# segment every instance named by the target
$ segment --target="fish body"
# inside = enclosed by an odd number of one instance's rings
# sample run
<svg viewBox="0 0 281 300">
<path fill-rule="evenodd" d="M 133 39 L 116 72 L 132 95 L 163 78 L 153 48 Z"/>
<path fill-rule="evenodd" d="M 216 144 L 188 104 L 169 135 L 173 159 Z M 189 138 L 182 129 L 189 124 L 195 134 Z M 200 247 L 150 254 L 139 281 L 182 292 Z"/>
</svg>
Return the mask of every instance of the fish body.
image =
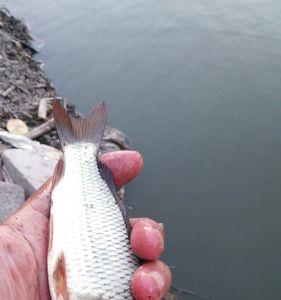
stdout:
<svg viewBox="0 0 281 300">
<path fill-rule="evenodd" d="M 54 175 L 54 181 L 51 199 L 50 233 L 48 257 L 48 269 L 49 283 L 52 300 L 107 300 L 114 299 L 118 300 L 133 299 L 130 290 L 132 276 L 140 263 L 131 250 L 129 238 L 130 230 L 124 207 L 118 197 L 111 172 L 103 165 L 98 164 L 97 155 L 105 124 L 105 108 L 103 104 L 99 105 L 87 119 L 77 121 L 68 116 L 60 104 L 54 103 L 54 114 L 63 148 L 63 163 L 60 162 Z"/>
</svg>

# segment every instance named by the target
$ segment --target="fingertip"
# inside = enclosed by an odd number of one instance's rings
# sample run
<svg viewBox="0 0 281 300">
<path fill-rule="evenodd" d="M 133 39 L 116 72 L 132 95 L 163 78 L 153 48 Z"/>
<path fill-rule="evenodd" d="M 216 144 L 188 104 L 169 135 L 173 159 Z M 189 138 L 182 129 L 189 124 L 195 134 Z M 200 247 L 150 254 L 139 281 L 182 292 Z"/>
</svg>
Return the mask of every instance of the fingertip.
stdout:
<svg viewBox="0 0 281 300">
<path fill-rule="evenodd" d="M 127 150 L 122 151 L 110 152 L 100 156 L 99 160 L 104 163 L 109 167 L 112 172 L 114 177 L 115 183 L 119 188 L 133 179 L 138 175 L 142 168 L 143 164 L 143 157 L 139 152 L 135 151 Z"/>
<path fill-rule="evenodd" d="M 147 300 L 145 299 L 155 300 L 162 299 L 169 289 L 171 285 L 172 278 L 171 273 L 167 265 L 162 262 L 158 260 L 159 261 L 150 262 L 143 264 L 135 273 L 132 280 L 132 292 L 136 300 Z"/>
<path fill-rule="evenodd" d="M 148 299 L 153 300 L 160 299 L 160 290 L 158 286 L 157 282 L 154 277 L 144 272 L 139 271 L 135 276 L 132 281 L 132 291 L 135 299 L 138 300 L 143 300 Z"/>
<path fill-rule="evenodd" d="M 159 229 L 163 236 L 164 236 L 164 224 L 162 223 L 158 223 Z"/>
<path fill-rule="evenodd" d="M 136 223 L 141 219 L 139 218 L 130 218 L 129 221 L 132 228 L 134 227 Z"/>
<path fill-rule="evenodd" d="M 149 219 L 141 219 L 140 221 L 134 220 L 135 223 L 132 230 L 131 237 L 131 244 L 133 252 L 138 256 L 143 259 L 148 260 L 157 260 L 164 250 L 164 238 L 158 223 Z"/>
<path fill-rule="evenodd" d="M 130 218 L 130 220 L 129 220 L 132 227 L 134 227 L 137 223 L 142 222 L 140 223 L 144 226 L 150 226 L 156 229 L 158 229 L 164 236 L 164 224 L 162 223 L 157 223 L 156 221 L 149 218 Z"/>
</svg>

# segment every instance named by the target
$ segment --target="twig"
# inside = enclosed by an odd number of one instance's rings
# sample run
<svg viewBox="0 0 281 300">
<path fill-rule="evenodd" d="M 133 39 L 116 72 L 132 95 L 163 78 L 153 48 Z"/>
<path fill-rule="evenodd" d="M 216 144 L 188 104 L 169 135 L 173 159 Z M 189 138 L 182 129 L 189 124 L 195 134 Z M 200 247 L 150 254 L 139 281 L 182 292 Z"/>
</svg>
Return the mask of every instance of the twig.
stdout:
<svg viewBox="0 0 281 300">
<path fill-rule="evenodd" d="M 33 87 L 36 89 L 45 88 L 48 86 L 44 83 L 42 84 L 38 84 Z"/>
<path fill-rule="evenodd" d="M 3 108 L 5 112 L 9 113 L 9 114 L 15 118 L 18 118 L 18 115 L 14 112 L 12 111 L 10 107 L 6 105 L 7 106 L 3 106 L 5 107 Z"/>
<path fill-rule="evenodd" d="M 55 124 L 54 122 L 54 118 L 51 118 L 51 119 L 40 125 L 34 128 L 27 133 L 26 136 L 30 138 L 30 139 L 34 139 L 40 136 L 53 129 Z"/>
<path fill-rule="evenodd" d="M 15 44 L 18 47 L 22 46 L 24 48 L 28 49 L 32 54 L 33 55 L 39 52 L 33 47 L 27 43 L 24 42 L 14 38 L 10 38 L 12 37 L 10 36 L 2 30 L 0 30 L 0 34 L 11 42 Z"/>
<path fill-rule="evenodd" d="M 61 97 L 45 97 L 47 98 L 42 98 L 40 101 L 44 99 L 45 101 L 49 101 L 57 99 L 58 100 L 62 100 L 65 98 Z"/>
<path fill-rule="evenodd" d="M 11 86 L 3 92 L 0 92 L 3 97 L 7 97 L 9 93 L 13 91 L 15 88 L 15 86 L 11 85 L 13 86 Z"/>
<path fill-rule="evenodd" d="M 37 49 L 36 49 L 32 46 L 27 43 L 20 41 L 21 44 L 23 48 L 24 48 L 28 49 L 31 53 L 33 55 L 38 53 Z"/>
<path fill-rule="evenodd" d="M 46 120 L 47 118 L 48 105 L 48 101 L 47 98 L 42 98 L 39 103 L 38 110 L 38 117 L 39 119 L 43 119 Z"/>
<path fill-rule="evenodd" d="M 29 93 L 25 88 L 20 85 L 21 84 L 16 83 L 15 86 L 24 93 L 28 95 Z"/>
<path fill-rule="evenodd" d="M 30 119 L 33 119 L 33 116 L 26 112 L 22 110 L 18 112 L 20 112 L 23 116 L 24 115 Z"/>
</svg>

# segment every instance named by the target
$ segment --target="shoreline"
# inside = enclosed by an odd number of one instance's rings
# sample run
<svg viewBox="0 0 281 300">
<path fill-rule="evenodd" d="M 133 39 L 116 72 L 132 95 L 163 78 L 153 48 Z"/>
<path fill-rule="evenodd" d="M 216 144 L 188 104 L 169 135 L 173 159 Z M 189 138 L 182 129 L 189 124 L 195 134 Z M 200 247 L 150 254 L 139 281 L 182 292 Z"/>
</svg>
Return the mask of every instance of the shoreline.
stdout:
<svg viewBox="0 0 281 300">
<path fill-rule="evenodd" d="M 27 125 L 28 129 L 27 136 L 40 142 L 56 148 L 60 148 L 57 132 L 52 121 L 52 99 L 59 99 L 64 102 L 68 110 L 72 115 L 77 117 L 82 116 L 75 110 L 75 106 L 68 103 L 66 98 L 58 95 L 51 81 L 47 78 L 41 65 L 34 57 L 37 52 L 32 45 L 33 40 L 26 25 L 20 20 L 12 16 L 8 10 L 4 8 L 0 8 L 0 129 L 6 130 L 7 122 L 11 119 L 20 119 Z M 131 149 L 131 144 L 129 138 L 118 129 L 107 126 L 102 146 L 102 152 L 106 152 L 114 150 L 127 150 Z"/>
</svg>

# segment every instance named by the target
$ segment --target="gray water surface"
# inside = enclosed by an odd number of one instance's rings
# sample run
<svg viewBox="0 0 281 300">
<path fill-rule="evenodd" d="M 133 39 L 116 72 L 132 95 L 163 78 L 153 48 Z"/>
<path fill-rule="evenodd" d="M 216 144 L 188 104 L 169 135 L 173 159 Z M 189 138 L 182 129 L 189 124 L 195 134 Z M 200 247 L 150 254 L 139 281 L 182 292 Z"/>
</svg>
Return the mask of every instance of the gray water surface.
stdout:
<svg viewBox="0 0 281 300">
<path fill-rule="evenodd" d="M 45 62 L 45 70 L 61 95 L 65 96 L 85 114 L 97 100 L 107 100 L 110 124 L 121 128 L 132 138 L 135 148 L 144 153 L 145 167 L 137 180 L 128 186 L 128 201 L 133 207 L 132 215 L 152 217 L 166 224 L 167 246 L 163 259 L 173 268 L 175 285 L 188 288 L 214 300 L 281 300 L 281 294 L 281 108 L 281 2 L 272 0 L 173 0 L 76 1 L 70 0 L 25 0 L 1 0 L 11 11 L 29 23 L 38 45 L 44 43 L 38 57 Z"/>
</svg>

